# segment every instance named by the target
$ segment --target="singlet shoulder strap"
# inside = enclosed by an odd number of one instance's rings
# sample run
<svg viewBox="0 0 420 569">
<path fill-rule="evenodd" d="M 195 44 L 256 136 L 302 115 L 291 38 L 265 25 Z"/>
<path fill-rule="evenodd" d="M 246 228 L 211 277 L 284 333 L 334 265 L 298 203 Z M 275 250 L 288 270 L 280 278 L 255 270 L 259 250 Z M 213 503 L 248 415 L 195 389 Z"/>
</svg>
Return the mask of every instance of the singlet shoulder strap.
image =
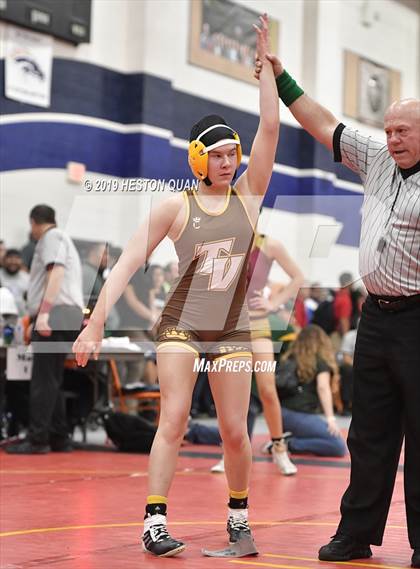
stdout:
<svg viewBox="0 0 420 569">
<path fill-rule="evenodd" d="M 183 191 L 182 194 L 183 194 L 184 202 L 184 221 L 180 230 L 176 237 L 173 239 L 173 243 L 174 242 L 178 241 L 184 232 L 185 229 L 188 223 L 190 216 L 190 198 L 188 194 L 191 192 L 187 191 Z"/>
<path fill-rule="evenodd" d="M 250 224 L 253 231 L 255 231 L 256 221 L 254 224 L 253 222 L 250 215 L 247 207 L 243 197 L 237 190 L 233 185 L 232 188 L 232 195 L 236 196 L 239 200 L 240 201 L 248 219 Z"/>
</svg>

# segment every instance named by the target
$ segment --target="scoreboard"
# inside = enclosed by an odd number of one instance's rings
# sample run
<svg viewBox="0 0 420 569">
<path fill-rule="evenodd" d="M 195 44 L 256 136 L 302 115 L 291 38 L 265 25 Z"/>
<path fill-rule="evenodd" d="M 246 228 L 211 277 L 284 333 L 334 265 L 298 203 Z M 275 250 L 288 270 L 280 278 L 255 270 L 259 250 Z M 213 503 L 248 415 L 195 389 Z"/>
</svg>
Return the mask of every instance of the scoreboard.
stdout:
<svg viewBox="0 0 420 569">
<path fill-rule="evenodd" d="M 12 23 L 65 40 L 74 44 L 90 42 L 91 0 L 0 0 L 0 19 Z"/>
</svg>

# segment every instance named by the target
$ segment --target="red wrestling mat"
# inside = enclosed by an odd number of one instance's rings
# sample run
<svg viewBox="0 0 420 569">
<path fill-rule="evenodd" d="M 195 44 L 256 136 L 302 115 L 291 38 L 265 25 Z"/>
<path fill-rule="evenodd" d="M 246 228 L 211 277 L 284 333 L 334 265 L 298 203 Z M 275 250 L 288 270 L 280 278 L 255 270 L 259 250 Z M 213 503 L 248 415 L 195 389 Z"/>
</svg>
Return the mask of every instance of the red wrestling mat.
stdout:
<svg viewBox="0 0 420 569">
<path fill-rule="evenodd" d="M 226 481 L 223 474 L 210 474 L 209 469 L 221 454 L 218 447 L 184 446 L 169 501 L 169 527 L 174 536 L 188 543 L 186 552 L 175 558 L 159 559 L 143 553 L 139 544 L 146 491 L 147 456 L 106 452 L 91 452 L 77 451 L 67 455 L 51 454 L 43 456 L 10 456 L 1 451 L 1 506 L 0 569 L 56 568 L 61 569 L 196 569 L 275 568 L 354 567 L 397 568 L 408 567 L 411 554 L 406 535 L 402 475 L 398 474 L 395 492 L 383 548 L 373 547 L 373 560 L 342 563 L 323 563 L 317 561 L 317 550 L 334 533 L 337 522 L 340 497 L 346 486 L 349 474 L 348 459 L 321 459 L 313 457 L 294 457 L 299 468 L 298 476 L 287 478 L 282 476 L 258 450 L 264 439 L 257 436 L 254 445 L 256 459 L 253 468 L 250 496 L 250 519 L 256 543 L 261 554 L 256 558 L 218 559 L 201 557 L 201 548 L 220 549 L 226 546 L 225 520 L 227 497 Z"/>
</svg>

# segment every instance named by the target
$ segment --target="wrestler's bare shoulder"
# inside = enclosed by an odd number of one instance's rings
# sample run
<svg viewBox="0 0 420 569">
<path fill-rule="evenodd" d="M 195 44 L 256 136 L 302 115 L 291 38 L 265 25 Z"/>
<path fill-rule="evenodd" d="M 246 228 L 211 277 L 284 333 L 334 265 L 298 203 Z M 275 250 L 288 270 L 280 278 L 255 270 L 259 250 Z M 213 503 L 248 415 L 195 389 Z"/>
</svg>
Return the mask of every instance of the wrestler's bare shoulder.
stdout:
<svg viewBox="0 0 420 569">
<path fill-rule="evenodd" d="M 182 192 L 178 192 L 162 200 L 158 207 L 166 219 L 170 219 L 170 228 L 167 235 L 172 240 L 179 234 L 180 230 L 184 223 L 187 212 L 186 209 L 186 202 Z"/>
</svg>

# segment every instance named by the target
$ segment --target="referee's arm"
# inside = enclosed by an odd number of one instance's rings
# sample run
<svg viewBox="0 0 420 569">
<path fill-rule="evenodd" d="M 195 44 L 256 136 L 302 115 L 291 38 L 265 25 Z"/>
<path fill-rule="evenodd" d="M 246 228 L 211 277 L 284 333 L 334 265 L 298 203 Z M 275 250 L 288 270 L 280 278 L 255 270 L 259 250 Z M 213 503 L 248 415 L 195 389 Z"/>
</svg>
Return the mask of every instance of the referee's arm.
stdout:
<svg viewBox="0 0 420 569">
<path fill-rule="evenodd" d="M 304 93 L 289 106 L 290 111 L 303 128 L 317 140 L 331 150 L 333 149 L 333 136 L 336 129 L 340 122 L 331 112 Z"/>
<path fill-rule="evenodd" d="M 292 78 L 286 72 L 280 60 L 272 54 L 268 54 L 267 57 L 272 64 L 274 73 L 280 98 L 288 107 L 301 126 L 318 141 L 324 145 L 331 151 L 333 148 L 333 135 L 339 123 L 338 119 L 328 110 L 305 94 Z M 254 72 L 254 76 L 258 79 L 262 68 L 262 64 L 257 58 Z"/>
</svg>

